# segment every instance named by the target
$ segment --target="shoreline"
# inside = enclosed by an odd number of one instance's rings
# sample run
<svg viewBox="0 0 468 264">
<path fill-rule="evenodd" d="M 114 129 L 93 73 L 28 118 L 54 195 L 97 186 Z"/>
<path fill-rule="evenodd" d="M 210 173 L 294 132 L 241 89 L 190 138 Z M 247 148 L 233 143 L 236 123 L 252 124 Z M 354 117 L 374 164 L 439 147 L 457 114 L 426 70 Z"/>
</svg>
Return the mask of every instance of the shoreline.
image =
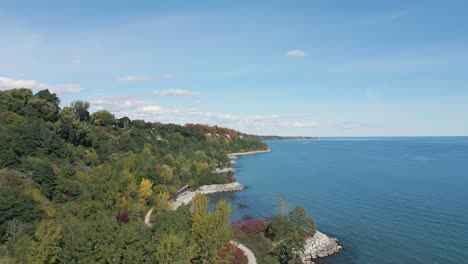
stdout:
<svg viewBox="0 0 468 264">
<path fill-rule="evenodd" d="M 307 238 L 304 247 L 304 251 L 300 253 L 301 258 L 303 263 L 314 264 L 313 259 L 322 258 L 333 255 L 342 250 L 342 246 L 338 244 L 338 239 L 329 236 L 317 230 L 313 237 Z M 211 194 L 225 192 L 231 192 L 244 190 L 247 187 L 237 182 L 231 183 L 206 185 L 200 186 L 196 191 L 188 191 L 181 194 L 172 202 L 170 204 L 174 210 L 183 205 L 188 205 L 197 194 Z M 271 152 L 270 147 L 266 150 L 245 152 L 237 153 L 232 153 L 228 154 L 229 159 L 234 159 L 240 156 L 257 154 Z M 250 249 L 246 248 L 243 250 L 240 246 L 245 247 L 241 244 L 239 244 L 239 248 L 244 251 L 249 260 L 249 264 L 257 264 L 254 254 Z M 150 219 L 153 211 L 152 207 L 146 214 L 144 222 L 146 226 L 151 227 Z"/>
<path fill-rule="evenodd" d="M 197 194 L 210 194 L 222 192 L 239 191 L 244 190 L 245 186 L 237 182 L 232 182 L 234 183 L 222 184 L 204 185 L 199 187 L 196 191 L 188 191 L 178 196 L 175 201 L 169 203 L 172 207 L 171 210 L 175 210 L 179 207 L 183 205 L 188 205 Z M 244 256 L 248 259 L 248 264 L 257 264 L 256 258 L 253 252 L 248 248 L 242 244 L 235 241 L 231 241 L 230 243 L 244 252 Z M 155 208 L 151 208 L 146 214 L 144 222 L 147 227 L 152 227 L 151 220 L 151 216 L 154 209 Z"/>
<path fill-rule="evenodd" d="M 271 150 L 269 147 L 267 150 L 251 151 L 245 152 L 231 153 L 227 154 L 228 158 L 233 159 L 237 158 L 239 156 L 252 155 L 256 154 L 265 153 L 271 152 Z"/>
<path fill-rule="evenodd" d="M 223 192 L 227 192 L 240 191 L 245 189 L 245 186 L 237 182 L 225 184 L 218 184 L 206 185 L 200 186 L 197 190 L 193 191 L 189 191 L 185 192 L 177 197 L 176 200 L 170 203 L 174 210 L 183 205 L 188 205 L 194 197 L 198 194 L 210 194 Z"/>
<path fill-rule="evenodd" d="M 314 259 L 322 258 L 333 255 L 342 250 L 342 246 L 339 243 L 338 239 L 329 236 L 323 233 L 316 229 L 314 236 L 307 238 L 304 247 L 304 251 L 300 253 L 301 257 L 303 263 L 313 264 Z M 268 150 L 253 151 L 237 153 L 231 153 L 227 155 L 231 160 L 231 162 L 239 156 L 258 154 L 271 152 L 270 148 L 266 149 Z"/>
<path fill-rule="evenodd" d="M 315 259 L 322 258 L 333 255 L 340 251 L 342 247 L 339 243 L 338 239 L 329 236 L 317 230 L 313 237 L 308 238 L 305 243 L 303 252 L 300 252 L 301 260 L 302 258 L 303 263 L 314 263 L 313 260 Z"/>
</svg>

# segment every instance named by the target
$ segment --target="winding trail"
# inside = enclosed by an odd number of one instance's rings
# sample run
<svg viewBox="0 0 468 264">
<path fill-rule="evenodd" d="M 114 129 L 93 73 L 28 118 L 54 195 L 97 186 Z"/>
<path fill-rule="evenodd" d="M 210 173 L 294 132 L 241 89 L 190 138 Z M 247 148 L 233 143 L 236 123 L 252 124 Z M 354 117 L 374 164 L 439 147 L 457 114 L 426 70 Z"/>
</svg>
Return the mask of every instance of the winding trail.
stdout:
<svg viewBox="0 0 468 264">
<path fill-rule="evenodd" d="M 243 190 L 246 187 L 239 183 L 235 182 L 234 183 L 226 184 L 205 185 L 194 191 L 188 191 L 179 196 L 175 201 L 171 203 L 173 211 L 183 204 L 189 204 L 193 198 L 197 194 L 207 194 L 220 192 L 237 191 Z M 236 241 L 231 240 L 230 243 L 238 248 L 243 251 L 248 260 L 248 264 L 257 264 L 257 260 L 253 252 L 248 248 L 242 244 Z M 269 152 L 272 150 L 268 148 L 267 150 L 256 151 L 237 153 L 232 153 L 227 155 L 231 160 L 237 158 L 237 156 L 248 155 Z M 149 227 L 151 227 L 150 219 L 154 209 L 152 208 L 148 210 L 143 223 Z M 236 171 L 230 167 L 226 169 Z"/>
<path fill-rule="evenodd" d="M 243 251 L 245 256 L 246 256 L 248 260 L 248 264 L 257 264 L 257 261 L 255 256 L 253 252 L 248 248 L 242 244 L 238 242 L 234 241 L 231 241 L 231 245 L 232 244 Z"/>
<path fill-rule="evenodd" d="M 153 206 L 147 213 L 145 217 L 144 223 L 149 227 L 152 227 L 152 223 L 151 225 L 150 220 L 153 210 L 154 210 Z"/>
<path fill-rule="evenodd" d="M 243 185 L 236 182 L 228 184 L 205 185 L 201 187 L 195 191 L 190 191 L 186 192 L 178 197 L 175 201 L 171 203 L 173 211 L 179 207 L 184 204 L 189 204 L 193 198 L 197 194 L 207 194 L 219 192 L 237 191 L 242 190 L 245 188 Z M 235 241 L 229 242 L 243 251 L 248 260 L 248 264 L 257 264 L 256 258 L 253 252 L 245 246 Z M 154 209 L 152 208 L 148 210 L 148 211 L 145 217 L 144 222 L 148 227 L 151 227 L 150 219 Z"/>
</svg>

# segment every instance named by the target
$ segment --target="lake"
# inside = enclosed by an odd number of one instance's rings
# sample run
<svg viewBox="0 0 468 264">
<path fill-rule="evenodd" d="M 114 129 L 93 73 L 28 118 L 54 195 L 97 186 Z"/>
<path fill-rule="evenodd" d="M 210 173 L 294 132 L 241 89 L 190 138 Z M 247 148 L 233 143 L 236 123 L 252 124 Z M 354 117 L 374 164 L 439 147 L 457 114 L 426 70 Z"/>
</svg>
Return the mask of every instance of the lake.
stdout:
<svg viewBox="0 0 468 264">
<path fill-rule="evenodd" d="M 247 185 L 248 189 L 240 192 L 211 195 L 213 202 L 225 198 L 233 204 L 232 221 L 239 220 L 244 216 L 264 218 L 275 214 L 281 193 L 286 196 L 291 207 L 298 205 L 305 207 L 317 223 L 318 229 L 341 240 L 344 250 L 334 256 L 324 259 L 324 263 L 468 263 L 468 137 L 438 137 L 400 138 L 325 138 L 318 140 L 292 141 L 266 141 L 273 151 L 269 153 L 238 157 L 235 168 L 239 170 L 235 175 L 238 182 Z"/>
</svg>

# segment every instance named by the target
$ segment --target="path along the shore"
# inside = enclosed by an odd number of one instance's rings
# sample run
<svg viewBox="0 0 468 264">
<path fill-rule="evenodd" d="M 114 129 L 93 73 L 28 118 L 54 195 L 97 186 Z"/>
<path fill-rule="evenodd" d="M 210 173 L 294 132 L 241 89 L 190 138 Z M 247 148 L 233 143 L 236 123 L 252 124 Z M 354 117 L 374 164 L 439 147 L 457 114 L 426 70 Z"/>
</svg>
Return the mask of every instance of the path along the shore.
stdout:
<svg viewBox="0 0 468 264">
<path fill-rule="evenodd" d="M 253 252 L 248 248 L 242 244 L 238 242 L 234 241 L 231 241 L 231 245 L 232 244 L 243 251 L 245 256 L 246 256 L 248 260 L 248 264 L 257 264 L 257 261 L 255 256 Z"/>
<path fill-rule="evenodd" d="M 184 204 L 189 204 L 194 197 L 198 194 L 208 194 L 220 192 L 237 191 L 243 190 L 246 187 L 239 183 L 235 182 L 234 183 L 224 184 L 206 185 L 202 186 L 195 191 L 188 191 L 182 194 L 178 197 L 171 203 L 173 211 L 179 207 Z M 236 246 L 243 251 L 248 260 L 248 264 L 257 264 L 256 258 L 253 252 L 248 248 L 240 243 L 235 241 L 231 241 L 231 245 L 232 244 Z M 231 160 L 237 158 L 237 156 L 257 154 L 262 153 L 269 152 L 272 150 L 268 149 L 266 150 L 245 152 L 228 154 L 228 156 Z M 144 221 L 145 225 L 151 227 L 150 219 L 153 212 L 153 207 L 147 213 Z"/>
<path fill-rule="evenodd" d="M 189 204 L 194 197 L 198 194 L 207 194 L 220 192 L 239 191 L 245 188 L 242 184 L 236 182 L 227 184 L 222 184 L 206 185 L 202 186 L 195 191 L 188 191 L 179 196 L 175 201 L 171 202 L 172 209 L 174 210 L 181 206 L 185 204 Z M 243 251 L 248 260 L 248 264 L 257 264 L 256 258 L 253 252 L 245 246 L 235 241 L 231 241 L 231 245 L 232 244 L 236 246 Z M 145 217 L 145 221 L 144 221 L 147 226 L 151 227 L 150 219 L 153 212 L 153 207 L 147 213 Z"/>
<path fill-rule="evenodd" d="M 313 263 L 313 259 L 323 257 L 334 254 L 343 248 L 338 244 L 336 239 L 330 237 L 318 231 L 313 237 L 306 240 L 305 250 L 301 253 L 302 261 L 305 263 Z M 180 195 L 176 200 L 171 203 L 173 210 L 185 204 L 189 204 L 196 194 L 208 194 L 220 192 L 237 191 L 243 190 L 245 188 L 241 183 L 233 182 L 235 183 L 207 185 L 202 186 L 195 191 L 188 191 Z M 248 260 L 248 264 L 257 264 L 256 258 L 254 254 L 250 249 L 235 241 L 231 241 L 231 243 L 243 251 Z M 247 155 L 263 153 L 272 151 L 270 149 L 266 150 L 227 154 L 231 160 L 243 155 Z M 147 226 L 151 226 L 150 220 L 153 209 L 152 207 L 147 213 L 145 217 L 145 223 Z"/>
</svg>

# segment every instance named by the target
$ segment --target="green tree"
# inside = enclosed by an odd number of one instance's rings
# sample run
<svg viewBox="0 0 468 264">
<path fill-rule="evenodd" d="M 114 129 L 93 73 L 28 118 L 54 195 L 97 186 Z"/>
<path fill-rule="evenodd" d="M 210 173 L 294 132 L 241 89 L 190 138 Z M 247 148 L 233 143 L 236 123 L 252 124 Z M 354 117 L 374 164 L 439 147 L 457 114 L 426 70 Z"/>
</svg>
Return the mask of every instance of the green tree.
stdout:
<svg viewBox="0 0 468 264">
<path fill-rule="evenodd" d="M 296 207 L 288 214 L 289 218 L 294 225 L 295 229 L 301 236 L 306 237 L 311 237 L 315 234 L 316 230 L 316 225 L 313 219 L 308 217 L 307 216 L 307 212 L 305 208 L 301 207 Z"/>
<path fill-rule="evenodd" d="M 301 264 L 303 263 L 299 254 L 297 253 L 304 249 L 305 239 L 297 233 L 293 232 L 287 235 L 283 240 L 279 242 L 276 248 L 276 252 L 278 259 L 281 264 Z"/>
<path fill-rule="evenodd" d="M 58 120 L 55 125 L 57 132 L 60 137 L 76 146 L 81 145 L 89 146 L 91 142 L 89 135 L 90 131 L 88 129 L 84 124 L 80 122 L 79 116 L 75 113 L 73 109 L 69 107 L 65 107 L 58 115 Z"/>
<path fill-rule="evenodd" d="M 167 154 L 164 158 L 164 163 L 170 166 L 170 167 L 174 167 L 176 162 L 174 157 L 173 155 L 169 153 L 170 154 Z"/>
<path fill-rule="evenodd" d="M 33 180 L 40 185 L 40 188 L 43 195 L 50 199 L 53 197 L 56 187 L 56 176 L 53 169 L 52 165 L 48 161 L 37 158 L 28 158 L 24 160 L 22 165 L 23 169 L 27 174 L 31 175 L 32 180 Z"/>
<path fill-rule="evenodd" d="M 13 144 L 14 144 L 12 136 L 10 133 L 7 133 L 0 130 L 0 168 L 3 168 L 14 167 L 21 162 L 17 152 L 15 150 Z"/>
<path fill-rule="evenodd" d="M 88 110 L 90 106 L 89 102 L 77 100 L 78 101 L 73 101 L 71 104 L 71 109 L 72 107 L 73 111 L 78 117 L 81 122 L 89 120 L 90 114 Z"/>
<path fill-rule="evenodd" d="M 161 175 L 164 179 L 165 183 L 170 183 L 172 180 L 174 176 L 173 173 L 172 168 L 167 165 L 163 165 L 161 168 Z"/>
<path fill-rule="evenodd" d="M 47 89 L 43 90 L 41 90 L 37 92 L 34 96 L 38 98 L 42 99 L 53 104 L 58 107 L 60 103 L 60 99 L 61 98 L 57 97 L 56 93 L 52 93 Z"/>
<path fill-rule="evenodd" d="M 273 240 L 275 241 L 279 241 L 283 239 L 290 233 L 295 231 L 295 229 L 294 225 L 286 215 L 277 215 L 272 218 L 272 219 L 266 231 L 267 236 Z"/>
<path fill-rule="evenodd" d="M 56 122 L 57 116 L 59 109 L 60 100 L 55 93 L 51 93 L 47 88 L 46 90 L 42 90 L 36 93 L 34 96 L 36 100 L 31 99 L 30 103 L 32 107 L 36 108 L 42 118 L 47 121 Z"/>
<path fill-rule="evenodd" d="M 39 225 L 36 230 L 35 235 L 36 241 L 33 243 L 30 258 L 30 263 L 36 263 L 40 264 L 45 263 L 54 263 L 58 262 L 60 251 L 61 249 L 59 245 L 62 238 L 62 226 L 53 220 L 43 220 Z"/>
<path fill-rule="evenodd" d="M 18 89 L 13 89 L 8 91 L 12 96 L 12 97 L 16 99 L 21 100 L 23 105 L 27 105 L 29 100 L 29 99 L 33 97 L 32 91 L 29 89 L 24 88 L 20 88 Z"/>
<path fill-rule="evenodd" d="M 62 250 L 59 257 L 61 263 L 154 263 L 152 255 L 155 247 L 149 243 L 151 232 L 145 232 L 132 224 L 120 225 L 117 222 L 115 216 L 102 213 L 95 213 L 84 220 L 69 216 L 65 220 L 65 224 L 63 228 Z"/>
<path fill-rule="evenodd" d="M 24 223 L 28 223 L 36 220 L 41 219 L 42 215 L 41 211 L 37 208 L 35 203 L 33 199 L 29 196 L 23 193 L 18 187 L 7 186 L 5 187 L 0 187 L 0 241 L 4 241 L 5 237 L 5 233 L 10 222 L 14 220 L 20 221 Z"/>
<path fill-rule="evenodd" d="M 91 114 L 90 119 L 93 125 L 100 126 L 114 126 L 119 124 L 119 122 L 115 117 L 115 116 L 108 111 L 106 110 L 101 110 Z"/>
<path fill-rule="evenodd" d="M 156 202 L 155 200 L 154 210 L 155 214 L 161 214 L 170 211 L 172 208 L 171 204 L 168 201 L 170 197 L 169 193 L 165 192 L 159 192 L 156 196 Z"/>
<path fill-rule="evenodd" d="M 190 210 L 187 206 L 179 206 L 176 210 L 170 211 L 164 214 L 155 214 L 156 218 L 154 222 L 158 224 L 153 225 L 153 232 L 156 239 L 160 237 L 165 234 L 190 234 L 192 223 L 192 216 Z"/>
<path fill-rule="evenodd" d="M 156 243 L 154 254 L 157 263 L 164 264 L 171 263 L 186 264 L 190 264 L 192 259 L 195 255 L 194 251 L 195 249 L 194 245 L 190 243 L 190 242 L 186 235 L 166 234 L 161 236 Z"/>
</svg>

